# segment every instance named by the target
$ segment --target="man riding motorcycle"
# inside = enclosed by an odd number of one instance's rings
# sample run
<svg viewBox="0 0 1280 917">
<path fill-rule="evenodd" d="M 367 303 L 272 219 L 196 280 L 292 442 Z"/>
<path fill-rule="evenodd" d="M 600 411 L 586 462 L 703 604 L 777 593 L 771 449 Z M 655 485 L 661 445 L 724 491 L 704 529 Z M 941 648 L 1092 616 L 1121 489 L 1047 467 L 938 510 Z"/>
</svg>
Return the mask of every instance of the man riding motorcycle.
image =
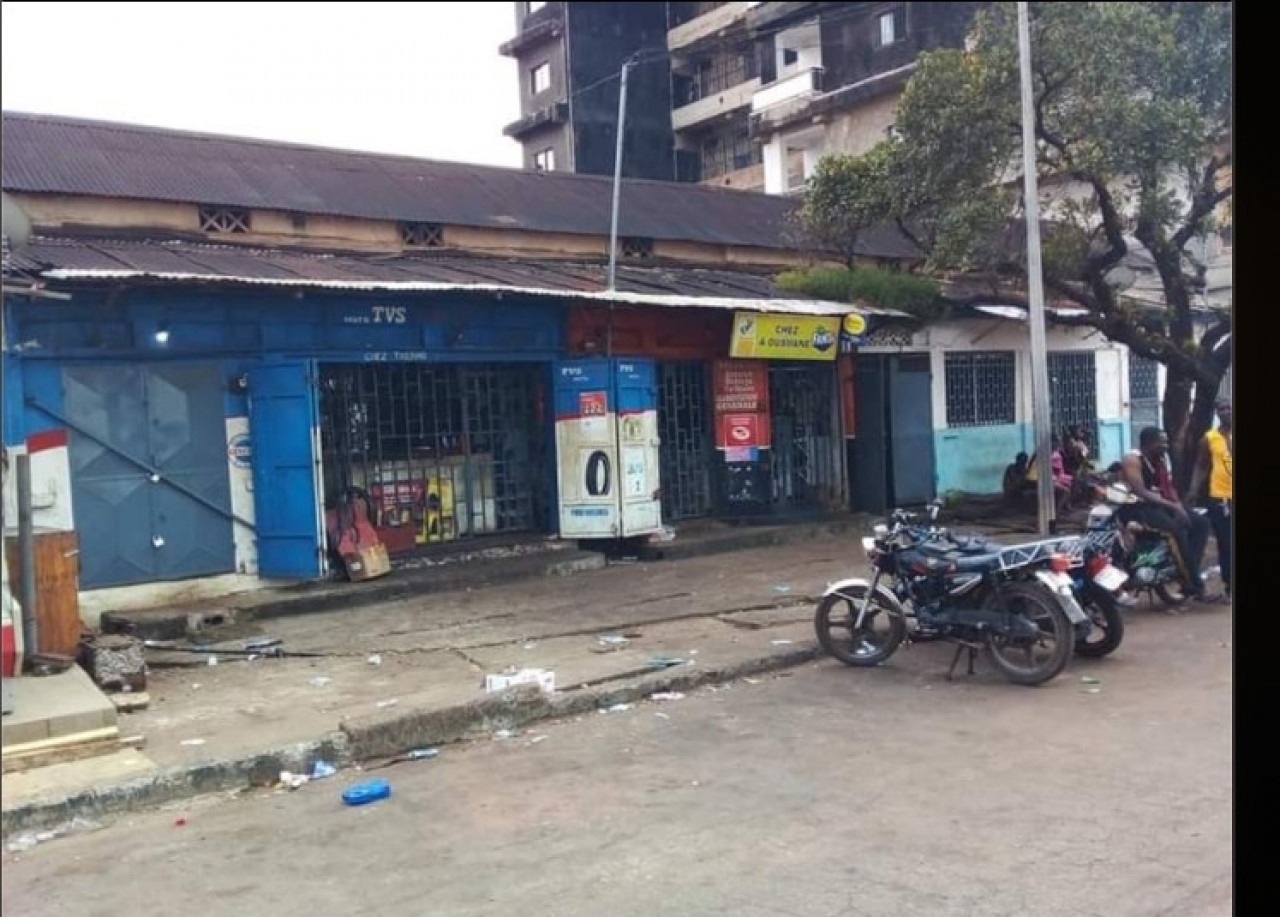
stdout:
<svg viewBox="0 0 1280 917">
<path fill-rule="evenodd" d="M 1139 449 L 1125 455 L 1121 463 L 1121 479 L 1138 499 L 1136 503 L 1120 507 L 1117 512 L 1121 523 L 1137 522 L 1152 530 L 1163 533 L 1170 539 L 1175 562 L 1182 575 L 1184 588 L 1189 596 L 1199 601 L 1217 601 L 1218 597 L 1207 599 L 1199 565 L 1209 537 L 1209 524 L 1202 516 L 1189 512 L 1180 499 L 1172 482 L 1167 462 L 1169 443 L 1167 434 L 1157 428 L 1149 427 L 1140 432 Z"/>
</svg>

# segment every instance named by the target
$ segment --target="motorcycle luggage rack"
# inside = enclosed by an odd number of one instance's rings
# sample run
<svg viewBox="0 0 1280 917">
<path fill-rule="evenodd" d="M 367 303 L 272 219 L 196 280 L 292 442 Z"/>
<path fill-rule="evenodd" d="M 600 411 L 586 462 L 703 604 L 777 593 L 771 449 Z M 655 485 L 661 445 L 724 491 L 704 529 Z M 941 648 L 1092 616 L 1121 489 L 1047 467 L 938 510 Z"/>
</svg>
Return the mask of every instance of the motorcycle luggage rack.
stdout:
<svg viewBox="0 0 1280 917">
<path fill-rule="evenodd" d="M 1083 552 L 1084 542 L 1078 535 L 1072 535 L 1006 547 L 998 553 L 1001 571 L 1009 571 L 1031 564 L 1043 562 L 1056 554 L 1064 554 L 1074 559 Z"/>
</svg>

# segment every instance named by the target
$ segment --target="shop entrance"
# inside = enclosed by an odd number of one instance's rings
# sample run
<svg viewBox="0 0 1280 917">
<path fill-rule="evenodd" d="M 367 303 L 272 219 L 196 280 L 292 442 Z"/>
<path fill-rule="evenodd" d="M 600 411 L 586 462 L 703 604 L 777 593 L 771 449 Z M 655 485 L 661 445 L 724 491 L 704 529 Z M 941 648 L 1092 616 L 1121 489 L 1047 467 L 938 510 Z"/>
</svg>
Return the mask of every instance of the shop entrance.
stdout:
<svg viewBox="0 0 1280 917">
<path fill-rule="evenodd" d="M 546 457 L 546 370 L 539 365 L 483 364 L 384 364 L 376 365 L 326 365 L 321 368 L 321 426 L 326 505 L 351 488 L 367 491 L 379 528 L 393 550 L 478 537 L 545 530 L 550 499 Z"/>
<path fill-rule="evenodd" d="M 839 507 L 842 502 L 842 440 L 838 427 L 836 376 L 831 364 L 815 365 L 772 365 L 769 369 L 769 400 L 772 417 L 772 448 L 768 453 L 771 463 L 772 496 L 777 512 L 816 510 Z"/>
</svg>

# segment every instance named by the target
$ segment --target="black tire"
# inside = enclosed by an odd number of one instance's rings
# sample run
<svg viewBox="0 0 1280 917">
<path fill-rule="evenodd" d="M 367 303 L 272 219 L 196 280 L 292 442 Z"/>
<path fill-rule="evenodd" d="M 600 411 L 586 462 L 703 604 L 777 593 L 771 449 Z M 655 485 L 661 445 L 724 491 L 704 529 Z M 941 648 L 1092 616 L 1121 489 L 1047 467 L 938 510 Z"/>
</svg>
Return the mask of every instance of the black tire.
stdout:
<svg viewBox="0 0 1280 917">
<path fill-rule="evenodd" d="M 1105 657 L 1119 647 L 1123 640 L 1125 624 L 1121 609 L 1113 594 L 1090 582 L 1085 588 L 1082 598 L 1082 607 L 1090 617 L 1092 624 L 1088 636 L 1075 642 L 1075 654 L 1081 657 L 1095 659 Z"/>
<path fill-rule="evenodd" d="M 888 659 L 900 645 L 906 634 L 906 623 L 901 607 L 889 592 L 878 587 L 871 599 L 861 629 L 856 635 L 852 629 L 859 608 L 866 596 L 868 587 L 864 585 L 844 588 L 823 598 L 819 603 L 815 616 L 815 629 L 819 643 L 825 651 L 846 665 L 857 667 L 873 667 Z M 847 639 L 837 639 L 832 632 L 833 627 L 842 627 L 849 633 Z M 870 629 L 877 624 L 887 625 L 887 632 L 875 632 Z M 839 623 L 833 619 L 838 614 L 844 614 Z M 874 639 L 868 639 L 868 634 L 874 634 Z"/>
<path fill-rule="evenodd" d="M 1041 631 L 1041 639 L 1032 645 L 1012 644 L 994 641 L 987 646 L 988 655 L 995 667 L 1012 683 L 1029 686 L 1039 685 L 1056 677 L 1063 669 L 1071 656 L 1075 643 L 1074 628 L 1054 596 L 1042 585 L 1018 582 L 1001 585 L 1004 606 L 1017 614 L 1029 615 Z M 1031 651 L 1047 638 L 1054 641 L 1049 653 L 1038 661 L 1032 658 Z M 990 608 L 999 609 L 1001 596 L 992 594 L 986 602 Z M 1026 652 L 1026 665 L 1019 657 Z"/>
<path fill-rule="evenodd" d="M 1163 583 L 1152 587 L 1152 590 L 1165 606 L 1172 609 L 1178 609 L 1188 604 L 1191 600 L 1190 596 L 1183 591 L 1183 587 L 1176 584 Z"/>
</svg>

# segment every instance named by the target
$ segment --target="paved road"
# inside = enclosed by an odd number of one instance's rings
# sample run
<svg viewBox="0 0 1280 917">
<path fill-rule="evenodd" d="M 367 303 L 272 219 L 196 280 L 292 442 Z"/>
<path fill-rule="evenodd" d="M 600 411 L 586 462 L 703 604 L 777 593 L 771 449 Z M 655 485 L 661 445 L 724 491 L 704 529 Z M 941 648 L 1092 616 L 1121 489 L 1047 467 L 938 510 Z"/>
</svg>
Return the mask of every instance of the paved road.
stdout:
<svg viewBox="0 0 1280 917">
<path fill-rule="evenodd" d="M 289 794 L 259 794 L 131 819 L 5 858 L 3 904 L 26 917 L 182 914 L 290 917 L 341 915 L 807 915 L 978 915 L 1206 917 L 1231 913 L 1231 611 L 1205 610 L 1180 617 L 1135 612 L 1126 644 L 1112 660 L 1073 667 L 1048 687 L 1029 689 L 1006 685 L 984 666 L 975 678 L 943 681 L 950 653 L 938 646 L 912 647 L 878 670 L 855 672 L 827 659 L 780 677 L 545 727 L 511 738 L 446 749 L 440 759 L 387 769 L 394 798 L 365 808 L 345 809 L 337 798 L 348 774 Z M 1081 684 L 1084 674 L 1102 679 L 1099 694 Z"/>
</svg>

